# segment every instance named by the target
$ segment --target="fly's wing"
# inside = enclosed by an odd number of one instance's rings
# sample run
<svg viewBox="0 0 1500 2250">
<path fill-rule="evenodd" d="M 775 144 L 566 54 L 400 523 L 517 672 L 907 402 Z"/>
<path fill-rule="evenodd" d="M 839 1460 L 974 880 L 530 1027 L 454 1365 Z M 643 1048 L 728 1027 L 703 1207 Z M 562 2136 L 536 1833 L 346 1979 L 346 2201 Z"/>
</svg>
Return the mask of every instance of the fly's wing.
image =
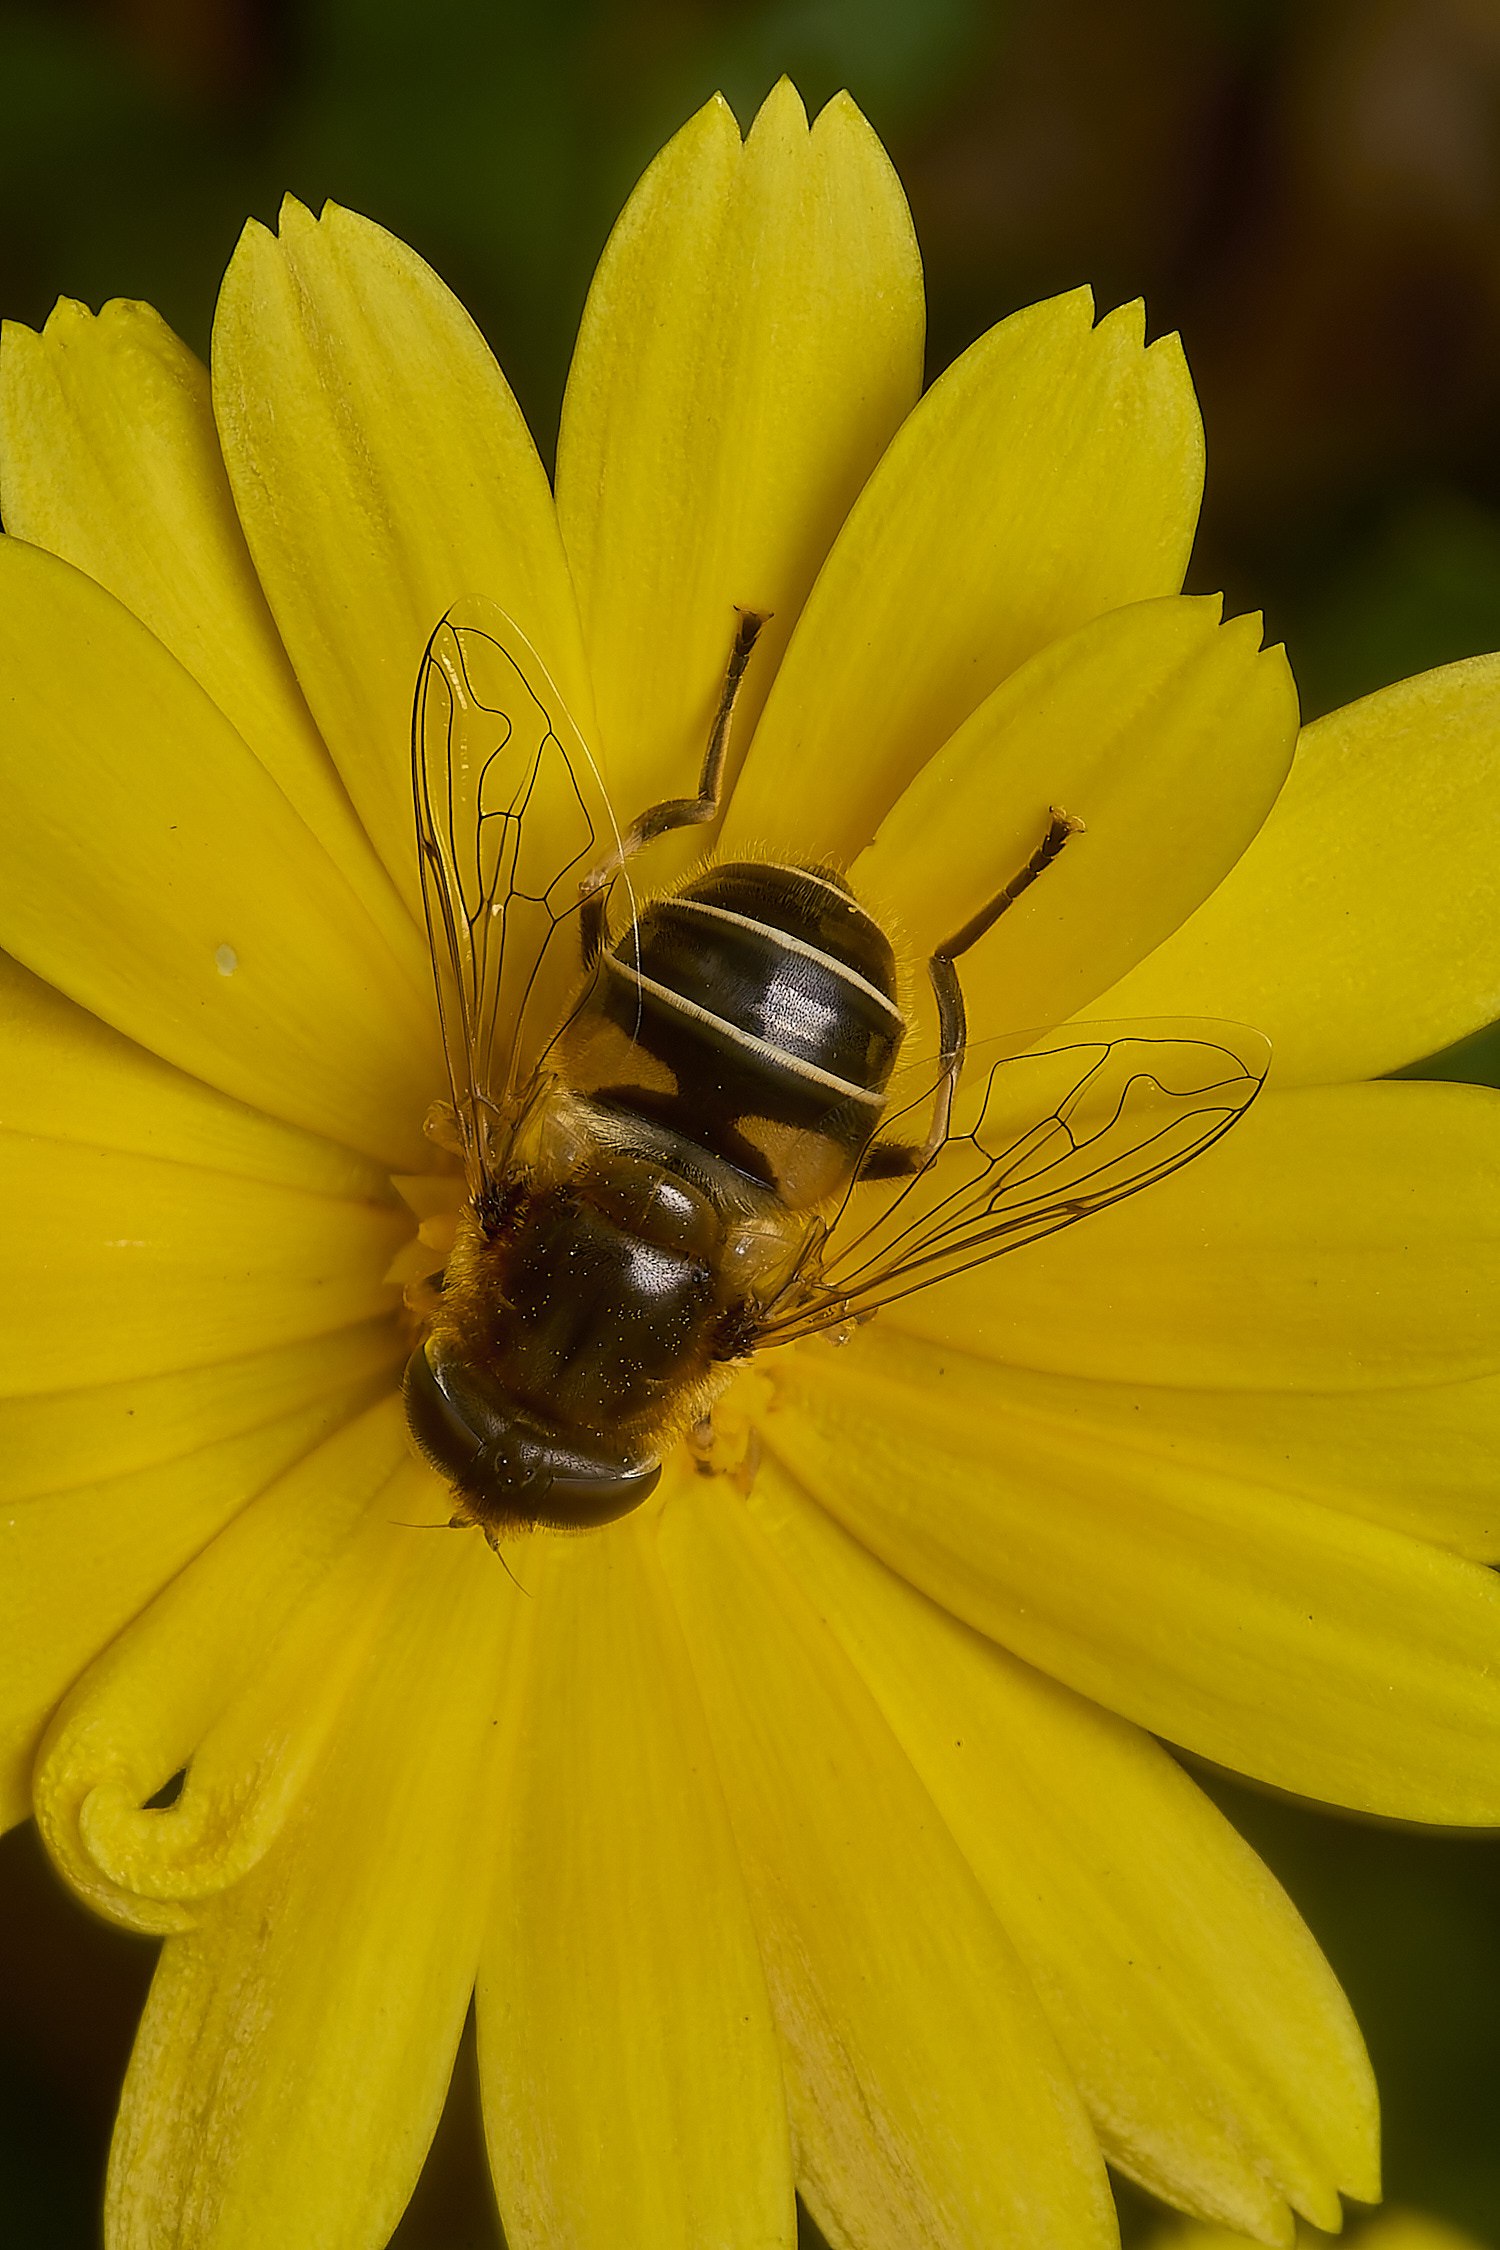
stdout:
<svg viewBox="0 0 1500 2250">
<path fill-rule="evenodd" d="M 497 1145 L 497 1121 L 556 1024 L 580 975 L 579 884 L 616 838 L 613 820 L 595 764 L 539 657 L 514 622 L 493 603 L 471 596 L 450 608 L 432 635 L 417 675 L 412 723 L 412 774 L 419 866 L 454 1112 L 472 1194 L 491 1187 L 504 1151 Z"/>
<path fill-rule="evenodd" d="M 768 1307 L 756 1331 L 756 1343 L 788 1341 L 865 1316 L 881 1306 L 1064 1228 L 1143 1190 L 1202 1153 L 1244 1114 L 1263 1083 L 1271 1051 L 1261 1033 L 1231 1023 L 1174 1021 L 1064 1026 L 1045 1035 L 987 1043 L 969 1050 L 947 1138 L 927 1167 L 906 1181 L 855 1187 L 818 1247 L 816 1256 Z M 921 1143 L 938 1080 L 936 1066 L 900 1073 L 879 1132 Z"/>
</svg>

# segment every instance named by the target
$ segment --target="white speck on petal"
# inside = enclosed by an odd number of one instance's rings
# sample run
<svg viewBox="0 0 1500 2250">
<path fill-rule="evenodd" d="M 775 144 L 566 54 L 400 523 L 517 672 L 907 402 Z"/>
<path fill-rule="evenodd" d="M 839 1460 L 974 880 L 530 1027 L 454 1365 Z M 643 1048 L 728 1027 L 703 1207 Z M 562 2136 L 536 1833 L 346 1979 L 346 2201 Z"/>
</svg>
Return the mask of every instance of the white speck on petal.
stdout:
<svg viewBox="0 0 1500 2250">
<path fill-rule="evenodd" d="M 215 954 L 215 961 L 220 974 L 225 977 L 233 976 L 238 966 L 238 957 L 236 951 L 226 943 L 218 947 Z"/>
</svg>

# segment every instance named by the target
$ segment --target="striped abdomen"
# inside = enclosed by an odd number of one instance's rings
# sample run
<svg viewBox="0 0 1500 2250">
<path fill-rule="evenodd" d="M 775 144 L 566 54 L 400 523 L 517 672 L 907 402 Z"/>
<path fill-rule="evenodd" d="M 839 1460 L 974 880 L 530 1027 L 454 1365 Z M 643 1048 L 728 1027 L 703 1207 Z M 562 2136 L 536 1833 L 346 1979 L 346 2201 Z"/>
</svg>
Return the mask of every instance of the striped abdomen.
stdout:
<svg viewBox="0 0 1500 2250">
<path fill-rule="evenodd" d="M 564 1039 L 562 1060 L 569 1086 L 609 1110 L 645 1121 L 689 1143 L 798 1210 L 821 1201 L 845 1184 L 883 1109 L 885 1092 L 906 1026 L 896 1001 L 896 963 L 886 935 L 835 875 L 772 864 L 738 863 L 693 876 L 675 895 L 649 904 L 604 953 L 595 983 Z"/>
</svg>

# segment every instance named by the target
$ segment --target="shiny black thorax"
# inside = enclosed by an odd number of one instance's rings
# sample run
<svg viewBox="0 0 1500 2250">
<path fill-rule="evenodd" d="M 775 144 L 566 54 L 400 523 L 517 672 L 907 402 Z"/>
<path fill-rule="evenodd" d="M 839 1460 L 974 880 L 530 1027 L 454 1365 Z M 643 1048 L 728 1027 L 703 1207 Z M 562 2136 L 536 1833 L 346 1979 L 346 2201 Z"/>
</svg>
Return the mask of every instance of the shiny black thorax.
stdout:
<svg viewBox="0 0 1500 2250">
<path fill-rule="evenodd" d="M 546 1062 L 493 1210 L 467 1215 L 426 1347 L 407 1376 L 407 1408 L 419 1440 L 481 1523 L 607 1521 L 648 1488 L 661 1453 L 706 1410 L 753 1327 L 752 1306 L 778 1283 L 817 1229 L 820 1211 L 847 1187 L 878 1121 L 903 1032 L 891 945 L 838 878 L 820 871 L 744 863 L 713 868 L 645 907 L 605 949 Z"/>
</svg>

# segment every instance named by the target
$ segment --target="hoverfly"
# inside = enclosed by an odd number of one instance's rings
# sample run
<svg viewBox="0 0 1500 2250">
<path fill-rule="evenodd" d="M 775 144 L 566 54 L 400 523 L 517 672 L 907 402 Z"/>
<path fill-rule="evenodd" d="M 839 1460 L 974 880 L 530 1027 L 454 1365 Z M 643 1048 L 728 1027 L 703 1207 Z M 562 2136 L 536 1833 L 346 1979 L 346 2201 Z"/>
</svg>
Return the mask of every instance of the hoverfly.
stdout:
<svg viewBox="0 0 1500 2250">
<path fill-rule="evenodd" d="M 592 760 L 539 658 L 495 605 L 471 599 L 446 613 L 422 658 L 413 708 L 412 773 L 421 881 L 451 1087 L 428 1129 L 462 1160 L 466 1200 L 403 1385 L 413 1440 L 453 1491 L 456 1524 L 477 1524 L 489 1539 L 536 1526 L 577 1529 L 621 1518 L 650 1494 L 668 1448 L 704 1420 L 738 1363 L 762 1348 L 861 1322 L 884 1304 L 1070 1225 L 1148 1186 L 1208 1147 L 1246 1110 L 1263 1082 L 1270 1049 L 1257 1032 L 1225 1024 L 1078 1026 L 970 1050 L 957 962 L 1084 828 L 1058 809 L 1028 862 L 929 962 L 941 1050 L 926 1071 L 897 1070 L 907 1032 L 892 941 L 832 866 L 709 859 L 665 894 L 637 903 L 630 870 L 657 838 L 715 817 L 736 702 L 762 619 L 741 612 L 696 796 L 652 805 L 621 835 Z"/>
</svg>

